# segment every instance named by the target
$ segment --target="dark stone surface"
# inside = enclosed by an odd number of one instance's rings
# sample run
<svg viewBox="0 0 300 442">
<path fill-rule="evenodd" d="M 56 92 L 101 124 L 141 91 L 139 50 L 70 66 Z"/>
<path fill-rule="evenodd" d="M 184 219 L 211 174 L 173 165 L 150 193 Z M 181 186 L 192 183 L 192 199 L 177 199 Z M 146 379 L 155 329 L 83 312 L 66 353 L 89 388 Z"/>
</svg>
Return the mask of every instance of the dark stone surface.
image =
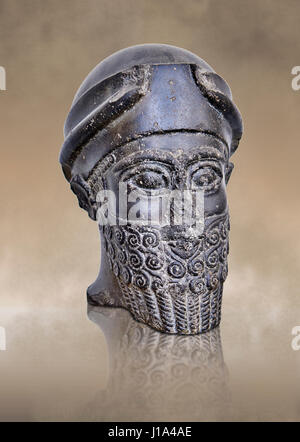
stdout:
<svg viewBox="0 0 300 442">
<path fill-rule="evenodd" d="M 91 304 L 124 307 L 131 312 L 134 318 L 158 330 L 169 333 L 194 334 L 208 331 L 220 323 L 223 286 L 227 273 L 229 219 L 227 203 L 226 186 L 233 168 L 230 157 L 237 148 L 242 132 L 241 116 L 233 101 L 228 85 L 210 66 L 197 56 L 185 50 L 166 45 L 143 45 L 125 49 L 109 57 L 98 65 L 86 78 L 76 95 L 65 125 L 65 140 L 60 157 L 64 173 L 79 201 L 80 206 L 87 210 L 91 219 L 98 219 L 102 201 L 98 198 L 100 193 L 110 191 L 117 197 L 117 225 L 100 226 L 102 245 L 101 268 L 97 280 L 88 289 L 88 299 Z M 203 211 L 195 226 L 183 221 L 179 223 L 173 222 L 177 208 L 171 204 L 171 218 L 168 223 L 147 222 L 149 215 L 149 197 L 156 199 L 166 192 L 197 192 L 203 195 Z M 126 225 L 122 224 L 121 207 L 124 196 L 120 190 L 120 183 L 125 185 L 127 191 L 136 191 L 139 195 L 139 214 L 144 223 L 135 224 L 130 220 Z M 184 216 L 193 207 L 193 200 L 188 200 L 178 211 Z M 126 217 L 133 206 L 129 204 L 126 210 Z"/>
</svg>

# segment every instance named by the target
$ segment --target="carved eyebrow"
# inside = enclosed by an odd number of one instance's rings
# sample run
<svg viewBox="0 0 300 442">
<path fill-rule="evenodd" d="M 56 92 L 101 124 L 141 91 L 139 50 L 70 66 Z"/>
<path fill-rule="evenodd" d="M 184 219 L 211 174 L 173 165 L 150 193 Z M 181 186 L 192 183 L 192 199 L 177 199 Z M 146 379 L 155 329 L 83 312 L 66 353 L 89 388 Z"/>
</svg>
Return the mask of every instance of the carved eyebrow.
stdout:
<svg viewBox="0 0 300 442">
<path fill-rule="evenodd" d="M 203 160 L 208 160 L 210 159 L 220 161 L 226 161 L 226 158 L 224 154 L 219 149 L 212 147 L 207 146 L 199 148 L 199 151 L 194 151 L 193 157 L 192 158 L 188 158 L 185 164 L 187 166 Z"/>
<path fill-rule="evenodd" d="M 154 166 L 156 165 L 152 163 L 157 163 L 162 166 L 168 167 L 168 168 L 176 166 L 176 160 L 163 158 L 158 158 L 156 153 L 155 157 L 143 154 L 142 156 L 136 156 L 122 160 L 119 161 L 115 167 L 115 171 L 118 172 L 122 170 L 134 167 L 140 164 L 147 167 L 147 163 L 151 163 L 148 165 L 152 165 Z"/>
<path fill-rule="evenodd" d="M 189 154 L 182 151 L 183 162 L 179 160 L 179 156 L 175 156 L 165 151 L 156 150 L 151 152 L 134 152 L 133 154 L 118 161 L 115 167 L 115 171 L 117 172 L 136 166 L 141 163 L 145 166 L 147 166 L 147 162 L 152 163 L 157 163 L 161 166 L 169 168 L 175 168 L 182 166 L 182 162 L 186 166 L 205 159 L 211 159 L 219 161 L 226 161 L 226 158 L 223 152 L 217 148 L 212 146 L 199 146 L 191 149 L 192 158 L 189 157 Z"/>
</svg>

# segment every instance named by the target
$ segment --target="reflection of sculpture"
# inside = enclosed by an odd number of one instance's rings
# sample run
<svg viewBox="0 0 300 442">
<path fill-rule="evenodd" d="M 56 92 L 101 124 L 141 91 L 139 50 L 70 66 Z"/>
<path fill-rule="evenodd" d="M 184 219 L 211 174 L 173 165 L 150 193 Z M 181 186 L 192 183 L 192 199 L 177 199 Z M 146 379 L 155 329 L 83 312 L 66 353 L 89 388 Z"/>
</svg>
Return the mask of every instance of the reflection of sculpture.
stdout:
<svg viewBox="0 0 300 442">
<path fill-rule="evenodd" d="M 219 327 L 205 334 L 190 337 L 163 334 L 133 320 L 129 314 L 124 310 L 101 307 L 89 307 L 89 318 L 97 324 L 104 333 L 107 343 L 110 362 L 109 378 L 106 392 L 98 398 L 103 407 L 96 412 L 104 418 L 126 419 L 124 418 L 191 420 L 222 418 L 225 409 L 228 414 L 229 401 L 226 369 L 223 358 Z M 93 403 L 92 408 L 98 408 Z"/>
<path fill-rule="evenodd" d="M 116 214 L 117 225 L 107 225 L 101 228 L 102 246 L 106 251 L 102 256 L 99 277 L 88 289 L 89 302 L 99 305 L 122 306 L 129 310 L 134 318 L 164 332 L 186 334 L 194 334 L 210 330 L 219 324 L 223 285 L 227 272 L 228 236 L 229 224 L 226 193 L 226 186 L 233 167 L 229 160 L 238 145 L 242 130 L 241 116 L 233 103 L 229 86 L 200 58 L 186 50 L 164 45 L 144 45 L 126 49 L 111 56 L 98 65 L 86 78 L 76 95 L 65 126 L 66 139 L 60 157 L 64 173 L 83 208 L 95 219 L 101 205 L 97 196 L 101 190 L 113 191 L 119 204 Z M 204 193 L 204 212 L 201 229 L 186 223 L 185 214 L 193 209 L 192 197 L 181 209 L 181 223 L 173 222 L 178 210 L 171 206 L 170 222 L 164 225 L 149 218 L 148 198 L 156 199 L 168 191 L 195 191 Z M 139 217 L 145 222 L 135 226 L 131 221 L 126 226 L 120 213 L 123 197 L 120 193 L 120 183 L 126 187 L 126 192 L 135 191 L 140 198 Z"/>
</svg>

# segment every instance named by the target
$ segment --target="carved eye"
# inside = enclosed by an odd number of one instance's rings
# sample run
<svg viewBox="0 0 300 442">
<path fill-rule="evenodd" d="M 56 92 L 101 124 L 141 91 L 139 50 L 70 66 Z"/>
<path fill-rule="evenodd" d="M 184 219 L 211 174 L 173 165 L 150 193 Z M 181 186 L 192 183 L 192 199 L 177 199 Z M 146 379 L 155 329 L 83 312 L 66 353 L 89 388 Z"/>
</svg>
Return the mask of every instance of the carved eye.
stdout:
<svg viewBox="0 0 300 442">
<path fill-rule="evenodd" d="M 133 184 L 138 187 L 147 190 L 154 190 L 163 188 L 167 187 L 167 178 L 162 174 L 158 172 L 151 170 L 146 170 L 142 172 L 141 172 L 131 179 L 132 184 Z"/>
<path fill-rule="evenodd" d="M 220 170 L 211 166 L 206 166 L 200 168 L 192 174 L 192 183 L 193 187 L 196 187 L 206 191 L 217 190 L 221 182 L 222 178 L 222 174 Z"/>
</svg>

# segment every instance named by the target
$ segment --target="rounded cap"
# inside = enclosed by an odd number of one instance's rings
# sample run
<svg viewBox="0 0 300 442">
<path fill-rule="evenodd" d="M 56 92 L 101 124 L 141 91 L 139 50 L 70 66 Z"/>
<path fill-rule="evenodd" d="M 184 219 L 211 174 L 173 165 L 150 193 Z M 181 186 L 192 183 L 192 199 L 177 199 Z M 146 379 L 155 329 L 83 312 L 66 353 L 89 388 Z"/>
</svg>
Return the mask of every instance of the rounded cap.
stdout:
<svg viewBox="0 0 300 442">
<path fill-rule="evenodd" d="M 96 66 L 85 79 L 76 94 L 65 124 L 65 141 L 60 152 L 60 160 L 66 178 L 70 181 L 77 175 L 86 176 L 104 156 L 126 142 L 145 136 L 172 131 L 185 131 L 206 132 L 221 138 L 227 144 L 229 157 L 237 147 L 242 134 L 242 122 L 240 114 L 233 102 L 229 86 L 204 60 L 187 50 L 168 45 L 156 44 L 144 44 L 130 47 L 117 52 L 108 57 Z"/>
</svg>

